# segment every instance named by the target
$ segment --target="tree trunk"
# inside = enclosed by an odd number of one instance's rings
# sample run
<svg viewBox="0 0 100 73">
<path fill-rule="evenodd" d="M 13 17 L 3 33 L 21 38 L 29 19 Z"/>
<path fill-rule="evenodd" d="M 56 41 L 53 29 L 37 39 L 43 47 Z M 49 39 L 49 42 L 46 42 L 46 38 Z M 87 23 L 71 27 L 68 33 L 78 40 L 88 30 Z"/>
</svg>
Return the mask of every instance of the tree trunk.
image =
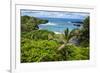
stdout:
<svg viewBox="0 0 100 73">
<path fill-rule="evenodd" d="M 58 49 L 58 51 L 62 50 L 65 46 L 65 44 L 61 45 Z"/>
</svg>

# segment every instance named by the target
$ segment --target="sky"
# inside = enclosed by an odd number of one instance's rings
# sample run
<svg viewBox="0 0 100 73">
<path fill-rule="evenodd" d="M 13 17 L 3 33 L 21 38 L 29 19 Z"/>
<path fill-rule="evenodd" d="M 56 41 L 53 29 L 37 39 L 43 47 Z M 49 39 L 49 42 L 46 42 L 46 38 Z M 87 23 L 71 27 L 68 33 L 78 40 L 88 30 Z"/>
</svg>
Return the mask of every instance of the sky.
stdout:
<svg viewBox="0 0 100 73">
<path fill-rule="evenodd" d="M 31 16 L 41 18 L 61 18 L 74 19 L 85 19 L 88 15 L 89 17 L 89 13 L 85 13 L 75 12 L 61 12 L 47 11 L 42 11 L 28 10 L 21 10 L 21 16 L 28 15 L 26 16 Z"/>
</svg>

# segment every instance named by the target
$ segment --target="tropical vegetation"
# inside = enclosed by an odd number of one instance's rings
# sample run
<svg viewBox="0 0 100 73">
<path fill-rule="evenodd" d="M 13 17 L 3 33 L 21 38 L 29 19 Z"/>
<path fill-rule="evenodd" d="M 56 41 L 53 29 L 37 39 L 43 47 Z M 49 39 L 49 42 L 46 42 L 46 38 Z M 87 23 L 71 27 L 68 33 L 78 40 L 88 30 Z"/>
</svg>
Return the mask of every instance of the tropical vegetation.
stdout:
<svg viewBox="0 0 100 73">
<path fill-rule="evenodd" d="M 89 55 L 89 48 L 90 50 L 89 45 L 89 17 L 85 18 L 83 22 L 83 27 L 82 25 L 81 29 L 74 29 L 71 31 L 69 31 L 68 27 L 64 32 L 64 34 L 55 34 L 54 32 L 46 30 L 40 30 L 38 26 L 40 24 L 47 23 L 48 21 L 49 20 L 44 20 L 39 18 L 27 16 L 21 16 L 21 63 L 39 62 L 56 61 L 64 61 L 81 60 L 89 60 L 90 56 Z"/>
</svg>

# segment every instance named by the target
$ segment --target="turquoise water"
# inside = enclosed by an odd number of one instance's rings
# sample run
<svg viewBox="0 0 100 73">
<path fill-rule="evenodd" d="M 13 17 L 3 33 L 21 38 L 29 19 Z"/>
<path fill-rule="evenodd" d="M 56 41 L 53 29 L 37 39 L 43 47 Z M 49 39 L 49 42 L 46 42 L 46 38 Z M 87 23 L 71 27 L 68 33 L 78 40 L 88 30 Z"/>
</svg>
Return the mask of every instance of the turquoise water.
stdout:
<svg viewBox="0 0 100 73">
<path fill-rule="evenodd" d="M 69 19 L 55 18 L 42 18 L 48 20 L 49 22 L 45 24 L 41 24 L 39 25 L 39 29 L 44 30 L 44 29 L 47 30 L 52 31 L 56 33 L 63 33 L 64 31 L 64 29 L 65 31 L 68 27 L 70 31 L 76 28 L 80 28 L 80 26 L 76 26 L 73 24 L 78 24 L 82 25 L 82 20 L 80 19 Z"/>
</svg>

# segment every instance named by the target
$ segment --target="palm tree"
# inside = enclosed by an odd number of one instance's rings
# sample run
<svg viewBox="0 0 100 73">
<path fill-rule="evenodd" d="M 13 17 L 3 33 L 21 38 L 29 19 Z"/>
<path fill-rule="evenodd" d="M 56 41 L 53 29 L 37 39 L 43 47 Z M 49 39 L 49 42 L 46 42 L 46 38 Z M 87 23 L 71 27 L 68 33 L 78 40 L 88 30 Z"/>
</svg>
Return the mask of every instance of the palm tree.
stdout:
<svg viewBox="0 0 100 73">
<path fill-rule="evenodd" d="M 64 47 L 71 44 L 70 41 L 73 37 L 78 37 L 78 36 L 80 32 L 80 30 L 78 29 L 74 29 L 71 31 L 70 32 L 68 28 L 64 31 L 63 38 L 63 43 L 65 43 L 61 45 L 58 49 L 58 51 L 62 50 Z"/>
<path fill-rule="evenodd" d="M 68 50 L 65 49 L 65 47 L 69 46 L 67 45 L 72 45 L 72 43 L 70 43 L 70 41 L 73 37 L 76 38 L 79 36 L 80 32 L 80 30 L 78 29 L 74 29 L 71 31 L 70 32 L 68 28 L 64 31 L 63 38 L 63 44 L 57 49 L 59 53 L 60 51 L 61 55 L 64 55 L 62 56 L 64 60 L 66 60 L 68 55 Z"/>
</svg>

